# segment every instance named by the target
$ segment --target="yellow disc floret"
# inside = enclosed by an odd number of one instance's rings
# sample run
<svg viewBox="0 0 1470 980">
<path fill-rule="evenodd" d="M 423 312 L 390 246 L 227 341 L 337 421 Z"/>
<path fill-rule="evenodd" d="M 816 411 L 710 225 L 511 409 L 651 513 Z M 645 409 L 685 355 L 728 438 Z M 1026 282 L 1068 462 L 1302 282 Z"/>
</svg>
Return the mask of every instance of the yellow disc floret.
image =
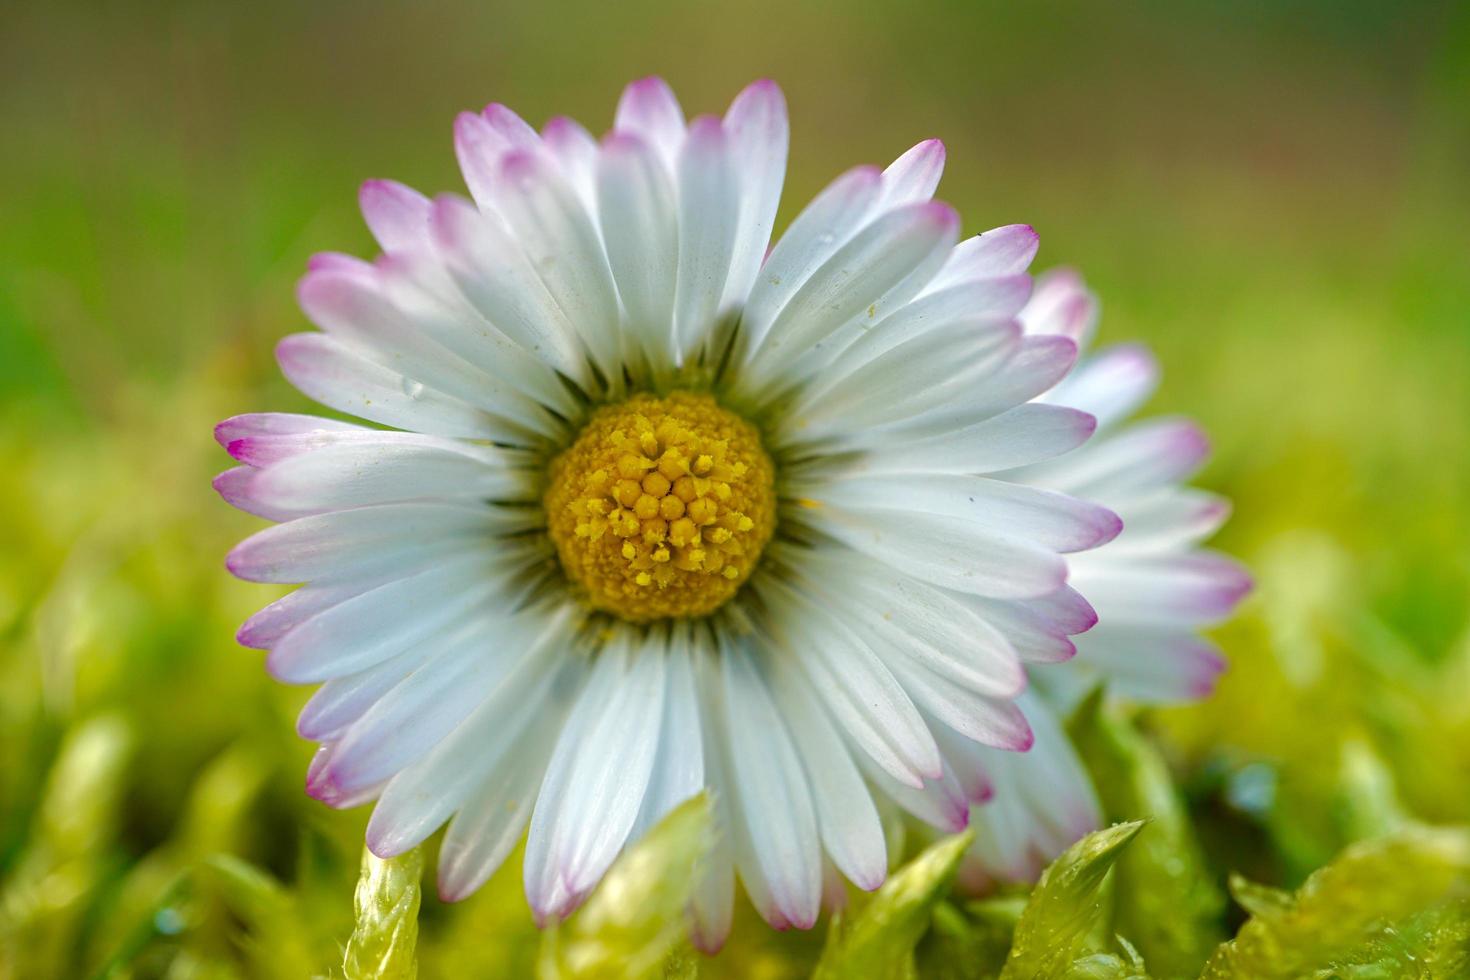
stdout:
<svg viewBox="0 0 1470 980">
<path fill-rule="evenodd" d="M 633 622 L 700 616 L 713 611 L 733 596 L 754 568 L 775 527 L 774 470 L 754 428 L 704 394 L 676 392 L 662 398 L 644 394 L 595 411 L 575 442 L 552 462 L 544 500 L 549 531 L 566 574 L 582 588 L 590 605 Z"/>
</svg>

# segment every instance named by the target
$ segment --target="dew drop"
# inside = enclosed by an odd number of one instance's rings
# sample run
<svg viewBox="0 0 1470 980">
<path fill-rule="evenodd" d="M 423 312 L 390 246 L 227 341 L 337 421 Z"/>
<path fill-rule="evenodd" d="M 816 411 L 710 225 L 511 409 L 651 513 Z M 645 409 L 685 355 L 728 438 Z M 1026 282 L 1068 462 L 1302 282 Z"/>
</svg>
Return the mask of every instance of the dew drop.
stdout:
<svg viewBox="0 0 1470 980">
<path fill-rule="evenodd" d="M 405 395 L 413 399 L 420 399 L 424 391 L 424 385 L 417 381 L 407 377 L 402 378 L 402 389 Z"/>
</svg>

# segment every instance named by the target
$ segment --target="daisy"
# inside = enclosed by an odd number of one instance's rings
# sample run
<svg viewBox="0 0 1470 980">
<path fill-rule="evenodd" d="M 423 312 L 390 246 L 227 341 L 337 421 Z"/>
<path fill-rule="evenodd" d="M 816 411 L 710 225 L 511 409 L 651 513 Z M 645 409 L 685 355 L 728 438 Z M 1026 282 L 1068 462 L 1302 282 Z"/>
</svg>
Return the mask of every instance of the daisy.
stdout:
<svg viewBox="0 0 1470 980">
<path fill-rule="evenodd" d="M 819 193 L 766 254 L 788 153 L 784 97 L 769 81 L 750 85 L 721 117 L 686 119 L 667 84 L 647 78 L 624 91 L 611 133 L 598 142 L 572 120 L 555 118 L 538 132 L 501 104 L 457 118 L 454 144 L 471 197 L 428 197 L 386 180 L 363 185 L 361 209 L 383 252 L 368 262 L 336 253 L 314 257 L 298 290 L 302 309 L 322 331 L 286 337 L 277 350 L 283 373 L 310 398 L 374 426 L 300 415 L 246 414 L 220 424 L 217 437 L 240 464 L 215 482 L 234 505 L 279 523 L 238 545 L 227 566 L 244 580 L 304 585 L 251 618 L 238 634 L 283 682 L 321 685 L 299 716 L 298 733 L 321 744 L 308 773 L 308 792 L 336 808 L 375 801 L 366 844 L 385 858 L 411 849 L 445 823 L 437 886 L 449 901 L 469 895 L 494 872 L 527 829 L 524 888 L 539 921 L 572 912 L 623 848 L 682 800 L 708 787 L 716 801 L 717 845 L 700 874 L 692 911 L 694 941 L 714 950 L 729 932 L 735 876 L 772 926 L 811 927 L 836 873 L 869 890 L 886 876 L 885 818 L 902 811 L 953 830 L 991 790 L 982 750 L 1026 751 L 1034 735 L 1018 705 L 1027 661 L 1047 660 L 1096 617 L 1067 581 L 1068 557 L 1113 539 L 1121 524 L 1110 510 L 1062 492 L 992 477 L 1078 448 L 1095 427 L 1087 412 L 1032 400 L 1056 386 L 1075 362 L 1074 340 L 1023 329 L 1035 232 L 1014 224 L 960 242 L 957 213 L 933 199 L 945 156 L 939 141 L 922 142 L 886 168 L 855 167 Z"/>
<path fill-rule="evenodd" d="M 972 811 L 978 838 L 962 873 L 973 888 L 995 880 L 1030 881 L 1067 846 L 1102 824 L 1094 790 L 1058 720 L 1097 684 L 1135 703 L 1156 704 L 1195 700 L 1209 695 L 1226 663 L 1217 647 L 1199 635 L 1200 630 L 1223 621 L 1252 587 L 1250 577 L 1236 562 L 1199 546 L 1225 522 L 1231 508 L 1224 498 L 1184 485 L 1208 457 L 1208 441 L 1194 421 L 1169 416 L 1128 423 L 1158 385 L 1159 367 L 1146 347 L 1122 343 L 1085 358 L 1069 376 L 1033 402 L 1081 409 L 1097 420 L 1097 436 L 1074 452 L 1008 472 L 1008 480 L 1098 501 L 1121 516 L 1125 526 L 1113 541 L 1069 557 L 1069 585 L 1086 593 L 1100 620 L 1076 640 L 1056 634 L 1049 652 L 1033 651 L 1035 689 L 1018 698 L 1035 733 L 1035 745 L 1024 758 L 979 748 L 996 789 L 993 801 Z M 1098 317 L 1096 300 L 1074 271 L 1056 270 L 1038 277 L 1034 294 L 1018 316 L 1028 337 L 1064 337 L 1084 349 L 1091 343 Z"/>
</svg>

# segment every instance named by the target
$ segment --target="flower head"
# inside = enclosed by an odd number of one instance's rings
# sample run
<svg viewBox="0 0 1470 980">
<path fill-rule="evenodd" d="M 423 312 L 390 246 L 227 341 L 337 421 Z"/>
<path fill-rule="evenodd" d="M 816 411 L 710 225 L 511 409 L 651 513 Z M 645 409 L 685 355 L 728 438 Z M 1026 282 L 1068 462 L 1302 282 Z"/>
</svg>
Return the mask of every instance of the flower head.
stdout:
<svg viewBox="0 0 1470 980">
<path fill-rule="evenodd" d="M 576 123 L 556 118 L 538 132 L 499 104 L 457 119 L 454 142 L 473 201 L 376 180 L 363 186 L 362 211 L 383 252 L 372 260 L 318 255 L 300 285 L 301 307 L 322 332 L 286 337 L 277 351 L 285 375 L 309 397 L 377 427 L 290 414 L 243 415 L 220 424 L 218 437 L 240 464 L 215 482 L 230 502 L 279 523 L 238 545 L 227 564 L 246 580 L 305 584 L 251 618 L 239 632 L 284 682 L 322 685 L 299 716 L 298 732 L 322 745 L 308 773 L 308 792 L 334 807 L 376 801 L 367 842 L 382 857 L 407 851 L 445 823 L 438 888 L 450 900 L 470 894 L 499 866 L 529 824 L 523 879 L 537 916 L 562 917 L 578 905 L 622 848 L 685 798 L 712 789 L 719 842 L 695 892 L 695 940 L 716 948 L 728 929 L 735 875 L 773 926 L 811 926 L 832 871 L 874 889 L 887 873 L 884 823 L 902 812 L 956 830 L 991 792 L 990 751 L 1025 752 L 1034 736 L 1016 700 L 1026 683 L 1025 662 L 1058 659 L 1097 617 L 1068 580 L 1070 555 L 1104 545 L 1121 527 L 1111 509 L 1013 475 L 1081 446 L 1097 424 L 1092 414 L 1039 398 L 1064 379 L 1078 353 L 1074 339 L 1025 329 L 1036 233 L 1016 224 L 961 241 L 956 212 L 933 199 L 945 156 L 938 141 L 922 142 L 885 169 L 856 167 L 821 191 L 766 254 L 788 149 L 784 99 L 771 82 L 747 87 L 723 116 L 686 120 L 669 87 L 651 78 L 626 89 L 611 133 L 598 143 Z"/>
</svg>

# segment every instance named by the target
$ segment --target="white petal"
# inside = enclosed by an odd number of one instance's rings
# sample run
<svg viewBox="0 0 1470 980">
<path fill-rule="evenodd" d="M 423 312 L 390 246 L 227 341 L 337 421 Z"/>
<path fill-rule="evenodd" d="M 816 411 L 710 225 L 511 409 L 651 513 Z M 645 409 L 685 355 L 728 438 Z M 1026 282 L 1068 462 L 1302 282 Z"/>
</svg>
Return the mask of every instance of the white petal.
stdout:
<svg viewBox="0 0 1470 980">
<path fill-rule="evenodd" d="M 883 195 L 877 209 L 881 211 L 926 201 L 932 198 L 942 176 L 946 155 L 945 145 L 939 140 L 930 139 L 917 144 L 894 161 L 883 173 Z"/>
<path fill-rule="evenodd" d="M 275 507 L 257 498 L 253 491 L 253 485 L 260 471 L 251 466 L 238 466 L 225 471 L 215 476 L 211 483 L 212 488 L 229 504 L 243 511 L 277 523 L 290 521 L 314 513 L 309 510 L 299 510 Z"/>
<path fill-rule="evenodd" d="M 260 472 L 250 488 L 256 498 L 272 506 L 307 511 L 341 509 L 365 505 L 429 499 L 530 499 L 534 494 L 532 475 L 526 470 L 511 469 L 465 453 L 419 445 L 351 443 L 331 446 L 290 458 Z"/>
<path fill-rule="evenodd" d="M 443 653 L 393 687 L 338 739 L 333 761 L 322 777 L 346 793 L 387 779 L 422 756 L 469 716 L 485 697 L 530 656 L 545 656 L 545 645 L 564 640 L 563 622 L 546 623 L 538 612 L 517 616 L 480 613 L 468 627 L 449 640 Z"/>
<path fill-rule="evenodd" d="M 1027 403 L 955 431 L 904 441 L 897 440 L 871 452 L 862 463 L 865 470 L 874 473 L 922 473 L 977 474 L 998 472 L 1054 458 L 1077 448 L 1087 441 L 1097 426 L 1095 419 L 1084 412 L 1059 406 Z"/>
<path fill-rule="evenodd" d="M 1018 275 L 1009 277 L 963 282 L 935 292 L 929 292 L 898 309 L 863 333 L 834 359 L 829 372 L 836 377 L 842 377 L 894 348 L 926 333 L 959 322 L 975 323 L 978 329 L 1006 326 L 1025 302 L 1030 290 L 1030 277 Z"/>
<path fill-rule="evenodd" d="M 806 557 L 811 569 L 801 568 L 804 584 L 824 597 L 824 601 L 862 624 L 876 651 L 885 656 L 900 652 L 957 683 L 983 694 L 1011 697 L 1025 687 L 1025 674 L 1018 657 L 1005 636 L 960 599 L 878 564 L 852 555 L 844 549 L 815 549 Z"/>
<path fill-rule="evenodd" d="M 632 840 L 638 839 L 678 805 L 698 793 L 705 785 L 704 749 L 702 743 L 699 701 L 692 664 L 686 623 L 676 622 L 671 636 L 667 668 L 667 688 L 656 759 L 643 805 L 630 836 Z"/>
<path fill-rule="evenodd" d="M 497 207 L 547 289 L 606 373 L 610 375 L 619 355 L 617 297 L 601 240 L 581 202 L 545 155 L 519 149 L 508 154 L 500 161 L 501 191 L 495 198 Z"/>
<path fill-rule="evenodd" d="M 488 460 L 502 459 L 509 465 L 519 465 L 534 458 L 511 450 L 492 450 L 456 439 L 438 437 L 415 433 L 380 430 L 344 425 L 339 428 L 325 428 L 295 432 L 248 434 L 233 433 L 225 441 L 226 448 L 234 458 L 253 467 L 266 467 L 294 457 L 328 447 L 349 446 L 363 448 L 374 446 L 392 448 L 416 447 L 451 452 Z"/>
<path fill-rule="evenodd" d="M 476 556 L 435 564 L 419 574 L 375 588 L 312 616 L 284 635 L 272 649 L 266 666 L 276 678 L 292 683 L 310 683 L 361 671 L 431 638 L 445 635 L 450 625 L 457 622 L 493 597 L 498 582 L 490 575 L 491 563 Z"/>
<path fill-rule="evenodd" d="M 437 645 L 423 643 L 361 671 L 332 678 L 324 683 L 307 702 L 298 717 L 296 731 L 303 738 L 318 742 L 338 740 L 343 729 L 354 722 L 387 692 L 440 651 Z"/>
<path fill-rule="evenodd" d="M 840 176 L 814 198 L 796 218 L 777 242 L 762 267 L 749 296 L 741 321 L 743 340 L 747 353 L 760 346 L 776 318 L 813 274 L 840 249 L 863 224 L 866 216 L 881 193 L 882 181 L 880 172 L 871 167 L 858 167 Z"/>
<path fill-rule="evenodd" d="M 587 130 L 574 120 L 564 116 L 549 119 L 542 131 L 542 141 L 546 151 L 558 163 L 564 176 L 581 198 L 589 214 L 597 216 L 597 205 L 596 176 L 599 155 L 597 143 Z"/>
<path fill-rule="evenodd" d="M 391 252 L 403 249 L 421 247 L 427 242 L 429 213 L 431 204 L 428 198 L 403 184 L 389 180 L 369 180 L 359 190 L 359 204 L 364 218 L 383 251 Z"/>
<path fill-rule="evenodd" d="M 685 134 L 683 114 L 676 97 L 666 82 L 662 78 L 650 77 L 630 83 L 623 92 L 616 112 L 614 129 L 640 135 L 661 154 L 671 174 L 674 169 L 674 162 Z"/>
<path fill-rule="evenodd" d="M 237 640 L 241 645 L 257 649 L 269 649 L 289 630 L 311 616 L 389 580 L 404 577 L 405 573 L 389 573 L 381 578 L 305 585 L 268 605 L 249 618 L 237 631 Z"/>
<path fill-rule="evenodd" d="M 386 574 L 425 559 L 476 549 L 504 524 L 492 508 L 476 505 L 409 503 L 360 508 L 303 518 L 260 531 L 232 549 L 226 564 L 233 573 L 250 581 L 293 583 L 323 578 L 344 579 Z"/>
<path fill-rule="evenodd" d="M 679 262 L 679 227 L 674 186 L 656 151 L 636 135 L 615 133 L 605 139 L 598 167 L 600 217 L 609 260 L 626 313 L 631 336 L 637 338 L 644 355 L 665 368 L 673 366 L 668 354 L 672 340 L 674 292 Z"/>
<path fill-rule="evenodd" d="M 437 886 L 441 899 L 452 902 L 463 899 L 483 885 L 501 865 L 517 844 L 529 819 L 546 763 L 555 741 L 553 725 L 539 719 L 512 750 L 502 753 L 496 766 L 484 777 L 481 785 L 451 820 L 440 847 Z"/>
<path fill-rule="evenodd" d="M 1030 265 L 1038 249 L 1039 239 L 1032 226 L 1017 224 L 996 228 L 961 242 L 953 249 L 946 263 L 926 290 L 925 295 L 963 282 L 1013 276 L 1024 273 Z"/>
<path fill-rule="evenodd" d="M 989 772 L 988 759 L 994 756 L 995 751 L 963 735 L 926 712 L 926 719 L 934 733 L 947 766 L 954 775 L 966 800 L 973 804 L 983 803 L 991 799 L 994 793 L 994 787 Z"/>
<path fill-rule="evenodd" d="M 1175 551 L 1191 547 L 1213 534 L 1230 515 L 1230 501 L 1217 495 L 1192 488 L 1171 486 L 1151 492 L 1119 499 L 1114 508 L 1124 523 L 1124 530 L 1110 546 L 1111 554 Z"/>
<path fill-rule="evenodd" d="M 566 688 L 576 688 L 581 666 L 564 655 L 530 658 L 487 697 L 477 710 L 419 761 L 389 780 L 367 826 L 367 845 L 380 858 L 402 854 L 423 841 L 499 771 L 519 752 L 535 757 L 553 738 L 563 719 L 569 694 Z"/>
<path fill-rule="evenodd" d="M 1056 334 L 1073 339 L 1081 349 L 1089 343 L 1098 318 L 1098 304 L 1096 298 L 1085 286 L 1080 276 L 1071 270 L 1058 269 L 1051 270 L 1039 277 L 1035 295 L 1021 316 L 1028 334 Z"/>
<path fill-rule="evenodd" d="M 271 437 L 307 436 L 327 432 L 345 433 L 374 431 L 355 424 L 312 415 L 285 413 L 247 413 L 224 420 L 215 427 L 214 434 L 218 443 L 228 450 L 233 443 L 241 440 Z"/>
<path fill-rule="evenodd" d="M 797 401 L 791 410 L 792 424 L 802 439 L 815 439 L 831 433 L 864 431 L 867 427 L 911 417 L 934 407 L 960 400 L 1013 357 L 1021 338 L 1015 324 L 962 320 L 933 329 L 880 355 L 826 389 Z"/>
<path fill-rule="evenodd" d="M 871 891 L 883 883 L 887 870 L 887 854 L 883 830 L 877 811 L 857 766 L 817 698 L 804 681 L 778 686 L 775 692 L 789 723 L 793 742 L 809 777 L 822 842 L 833 863 L 860 888 Z"/>
<path fill-rule="evenodd" d="M 1050 663 L 1068 660 L 1076 653 L 1076 647 L 1068 637 L 1088 630 L 1096 624 L 1097 616 L 1085 599 L 1071 587 L 1064 587 L 1049 595 L 1025 600 L 1000 600 L 969 596 L 960 597 L 1006 637 L 1020 656 L 1030 662 Z"/>
<path fill-rule="evenodd" d="M 306 786 L 307 793 L 320 802 L 334 809 L 350 809 L 371 801 L 380 795 L 383 788 L 383 783 L 366 787 L 353 794 L 333 794 L 331 785 L 322 783 L 319 779 L 319 775 L 331 762 L 337 748 L 336 744 L 326 744 L 319 747 L 308 766 Z"/>
<path fill-rule="evenodd" d="M 1158 365 L 1152 354 L 1143 345 L 1125 344 L 1111 347 L 1091 357 L 1069 377 L 1045 395 L 1045 401 L 1081 409 L 1098 418 L 1100 430 L 1125 418 L 1142 405 L 1157 387 L 1160 373 Z"/>
<path fill-rule="evenodd" d="M 858 754 L 857 759 L 869 779 L 881 793 L 916 818 L 942 830 L 953 833 L 965 830 L 969 817 L 969 802 L 959 781 L 947 763 L 943 764 L 940 778 L 926 781 L 922 787 L 916 788 L 898 782 L 868 759 Z"/>
<path fill-rule="evenodd" d="M 560 431 L 540 406 L 515 387 L 487 374 L 433 341 L 384 297 L 375 277 L 329 272 L 309 272 L 297 288 L 300 305 L 310 318 L 327 333 L 360 348 L 366 356 L 389 368 L 528 430 L 553 437 Z"/>
<path fill-rule="evenodd" d="M 691 942 L 703 952 L 714 953 L 723 946 L 732 925 L 734 897 L 734 826 L 732 815 L 736 793 L 728 771 L 727 721 L 718 652 L 707 647 L 713 641 L 697 635 L 690 651 L 695 683 L 701 705 L 699 716 L 703 765 L 712 798 L 712 846 L 702 869 L 698 869 L 691 901 Z"/>
<path fill-rule="evenodd" d="M 517 133 L 514 128 L 503 125 L 495 126 L 482 114 L 463 112 L 455 119 L 454 130 L 455 151 L 467 186 L 476 202 L 487 209 L 492 207 L 500 179 L 498 164 L 504 155 L 518 148 L 527 149 L 523 133 Z"/>
<path fill-rule="evenodd" d="M 862 318 L 872 322 L 908 301 L 933 275 L 956 238 L 959 218 L 947 204 L 930 202 L 910 205 L 885 214 L 863 229 L 810 276 L 776 317 L 760 348 L 751 356 L 744 372 L 759 381 L 763 375 L 780 371 L 782 361 L 804 354 L 847 323 Z"/>
<path fill-rule="evenodd" d="M 485 107 L 481 114 L 493 130 L 509 147 L 524 150 L 538 150 L 540 146 L 540 138 L 532 126 L 511 109 L 503 104 L 492 102 Z"/>
<path fill-rule="evenodd" d="M 1090 782 L 1058 720 L 1042 699 L 1029 693 L 1020 702 L 1036 735 L 1035 745 L 1024 755 L 993 751 L 987 756 L 995 791 L 991 801 L 972 810 L 972 825 L 978 830 L 974 853 L 988 876 L 1008 880 L 1032 880 L 1047 863 L 1072 843 L 1101 824 L 1101 812 Z"/>
<path fill-rule="evenodd" d="M 431 227 L 435 250 L 470 304 L 502 333 L 588 389 L 592 385 L 577 330 L 548 292 L 518 243 L 494 216 L 483 214 L 463 199 L 446 195 L 435 198 Z"/>
<path fill-rule="evenodd" d="M 682 359 L 696 351 L 712 332 L 728 276 L 740 218 L 740 187 L 732 159 L 728 138 L 718 119 L 702 116 L 692 122 L 677 160 L 679 231 L 679 255 L 675 305 L 675 340 Z"/>
<path fill-rule="evenodd" d="M 1078 640 L 1079 666 L 1084 665 L 1105 680 L 1110 691 L 1142 703 L 1172 703 L 1195 700 L 1210 695 L 1227 662 L 1216 646 L 1183 628 L 1135 626 L 1125 623 L 1104 623 Z"/>
<path fill-rule="evenodd" d="M 332 337 L 313 333 L 289 335 L 277 345 L 276 354 L 283 373 L 303 394 L 331 408 L 385 425 L 433 434 L 516 443 L 527 441 L 521 430 L 488 413 L 399 372 L 389 369 Z"/>
<path fill-rule="evenodd" d="M 582 736 L 575 760 L 568 769 L 568 787 L 557 816 L 553 845 L 558 872 L 569 892 L 580 895 L 590 889 L 608 868 L 627 839 L 643 803 L 657 753 L 666 692 L 666 654 L 660 642 L 650 642 L 635 650 L 628 671 L 617 680 L 617 690 Z"/>
<path fill-rule="evenodd" d="M 573 339 L 567 351 L 531 350 L 511 338 L 484 317 L 462 292 L 431 243 L 427 249 L 381 256 L 374 262 L 378 283 L 384 294 L 426 337 L 530 399 L 567 417 L 581 408 L 557 374 L 558 370 L 569 366 L 568 374 L 574 374 L 580 361 Z M 534 414 L 530 424 L 538 428 L 545 425 L 543 414 Z"/>
<path fill-rule="evenodd" d="M 915 701 L 940 721 L 976 742 L 1013 751 L 1025 751 L 1032 744 L 1032 735 L 1020 710 L 1007 698 L 988 697 L 938 674 L 907 656 L 894 656 L 887 661 L 894 674 L 911 694 Z"/>
<path fill-rule="evenodd" d="M 821 850 L 810 790 L 782 720 L 746 651 L 737 646 L 726 646 L 720 652 L 728 721 L 727 732 L 731 778 L 736 790 L 736 834 L 748 844 L 748 851 L 736 846 L 741 874 L 754 898 L 759 891 L 769 894 L 769 906 L 760 909 L 770 919 L 808 929 L 818 917 L 821 895 Z"/>
<path fill-rule="evenodd" d="M 724 118 L 724 127 L 729 137 L 732 157 L 741 180 L 741 212 L 736 244 L 721 306 L 722 313 L 744 305 L 767 250 L 785 176 L 789 136 L 786 104 L 780 88 L 771 81 L 757 81 L 746 88 L 736 97 Z"/>
<path fill-rule="evenodd" d="M 897 476 L 876 474 L 835 477 L 822 484 L 796 485 L 796 490 L 803 496 L 845 511 L 899 511 L 952 518 L 995 536 L 1011 538 L 1062 552 L 1072 552 L 1096 547 L 1117 536 L 1122 522 L 1107 508 L 1064 494 L 980 476 L 930 474 L 919 480 Z"/>
<path fill-rule="evenodd" d="M 627 652 L 622 644 L 604 646 L 598 653 L 555 741 L 555 747 L 546 765 L 532 814 L 523 862 L 523 881 L 526 895 L 538 924 L 561 917 L 575 907 L 579 897 L 568 893 L 563 884 L 555 858 L 555 828 L 565 799 L 571 788 L 566 777 L 576 758 L 584 734 L 609 701 L 616 697 L 616 689 L 627 668 Z"/>
<path fill-rule="evenodd" d="M 1077 349 L 1073 341 L 1060 337 L 1027 337 L 1022 340 L 1016 355 L 1001 369 L 988 378 L 985 384 L 964 400 L 938 408 L 895 426 L 890 438 L 915 439 L 960 429 L 1008 410 L 1032 399 L 1052 386 L 1070 370 L 1075 362 Z"/>
<path fill-rule="evenodd" d="M 1003 598 L 1025 598 L 1049 594 L 1066 583 L 1067 563 L 1057 554 L 1030 542 L 996 535 L 971 522 L 928 514 L 891 510 L 851 510 L 823 506 L 817 513 L 822 529 L 846 544 L 924 582 L 961 592 Z"/>
<path fill-rule="evenodd" d="M 940 773 L 940 761 L 936 744 L 911 700 L 881 659 L 853 630 L 800 592 L 770 583 L 761 583 L 762 595 L 773 605 L 785 643 L 776 669 L 779 673 L 798 668 L 816 690 L 850 738 L 896 779 L 916 786 Z"/>
<path fill-rule="evenodd" d="M 1198 425 L 1189 420 L 1164 418 L 1136 424 L 1109 437 L 1098 440 L 1081 452 L 1024 470 L 1016 476 L 1024 481 L 1104 500 L 1124 498 L 1180 483 L 1188 479 L 1207 458 L 1209 451 L 1208 439 Z"/>
<path fill-rule="evenodd" d="M 1101 620 L 1147 624 L 1210 624 L 1226 618 L 1251 587 L 1251 577 L 1233 560 L 1207 551 L 1173 555 L 1141 556 L 1110 560 L 1102 552 L 1091 562 L 1075 561 L 1073 584 L 1094 605 Z"/>
</svg>

